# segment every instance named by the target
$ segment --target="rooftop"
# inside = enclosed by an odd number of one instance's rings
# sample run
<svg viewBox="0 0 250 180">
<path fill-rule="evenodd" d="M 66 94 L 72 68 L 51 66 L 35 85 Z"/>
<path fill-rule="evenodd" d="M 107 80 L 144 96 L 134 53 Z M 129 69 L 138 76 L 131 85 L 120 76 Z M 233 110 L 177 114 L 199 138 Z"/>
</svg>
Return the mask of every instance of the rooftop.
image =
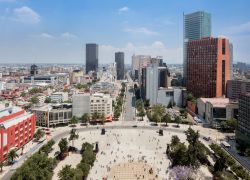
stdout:
<svg viewBox="0 0 250 180">
<path fill-rule="evenodd" d="M 202 102 L 203 101 L 204 103 L 208 102 L 210 103 L 215 107 L 226 107 L 229 103 L 230 105 L 230 101 L 229 98 L 226 98 L 221 97 L 217 98 L 200 98 Z"/>
</svg>

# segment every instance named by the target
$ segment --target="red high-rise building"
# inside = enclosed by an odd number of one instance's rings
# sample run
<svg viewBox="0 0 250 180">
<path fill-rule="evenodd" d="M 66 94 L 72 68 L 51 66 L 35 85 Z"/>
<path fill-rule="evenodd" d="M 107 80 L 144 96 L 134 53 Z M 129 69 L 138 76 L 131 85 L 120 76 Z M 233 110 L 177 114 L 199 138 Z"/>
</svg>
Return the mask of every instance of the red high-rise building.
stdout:
<svg viewBox="0 0 250 180">
<path fill-rule="evenodd" d="M 226 83 L 230 78 L 230 53 L 229 40 L 224 38 L 215 38 L 210 37 L 197 40 L 189 41 L 187 47 L 187 91 L 193 94 L 196 98 L 203 97 L 209 98 L 214 97 L 219 97 L 226 94 Z"/>
<path fill-rule="evenodd" d="M 25 112 L 25 111 L 18 107 L 8 107 L 6 108 L 1 108 L 0 111 L 0 161 L 4 160 L 5 155 L 8 153 L 11 148 L 19 149 L 21 147 L 33 139 L 36 127 L 36 116 L 33 114 Z"/>
</svg>

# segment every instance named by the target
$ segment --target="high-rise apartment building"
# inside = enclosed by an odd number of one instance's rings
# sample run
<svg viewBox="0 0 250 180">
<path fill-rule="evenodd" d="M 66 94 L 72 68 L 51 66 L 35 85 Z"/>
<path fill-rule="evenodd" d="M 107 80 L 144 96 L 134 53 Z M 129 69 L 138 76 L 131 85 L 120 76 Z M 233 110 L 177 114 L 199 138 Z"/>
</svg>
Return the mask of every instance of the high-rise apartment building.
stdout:
<svg viewBox="0 0 250 180">
<path fill-rule="evenodd" d="M 98 45 L 96 44 L 86 44 L 86 73 L 87 75 L 90 71 L 94 71 L 97 72 L 98 70 Z"/>
<path fill-rule="evenodd" d="M 117 73 L 117 80 L 121 80 L 124 79 L 124 52 L 116 52 L 115 54 L 115 58 L 116 66 L 117 68 L 116 67 Z"/>
<path fill-rule="evenodd" d="M 193 93 L 194 96 L 198 98 L 201 97 L 211 98 L 214 97 L 220 97 L 226 93 L 226 83 L 230 78 L 230 53 L 229 40 L 224 38 L 204 38 L 200 40 L 189 41 L 187 45 L 187 91 Z"/>
<path fill-rule="evenodd" d="M 186 84 L 187 76 L 187 45 L 188 41 L 193 40 L 198 40 L 205 37 L 210 37 L 211 35 L 211 14 L 203 11 L 200 11 L 196 12 L 188 14 L 183 14 L 183 28 L 184 32 L 183 37 L 183 76 L 184 84 Z"/>
<path fill-rule="evenodd" d="M 244 93 L 246 94 L 241 94 L 239 100 L 239 111 L 238 115 L 239 115 L 238 119 L 238 123 L 236 131 L 236 141 L 240 144 L 247 144 L 250 148 L 250 140 L 249 142 L 250 136 L 250 93 Z"/>
<path fill-rule="evenodd" d="M 150 63 L 151 65 L 151 56 L 147 55 L 133 55 L 132 58 L 132 75 L 133 75 L 135 79 L 139 79 L 140 82 L 141 71 L 143 67 L 144 68 L 148 66 Z"/>
</svg>

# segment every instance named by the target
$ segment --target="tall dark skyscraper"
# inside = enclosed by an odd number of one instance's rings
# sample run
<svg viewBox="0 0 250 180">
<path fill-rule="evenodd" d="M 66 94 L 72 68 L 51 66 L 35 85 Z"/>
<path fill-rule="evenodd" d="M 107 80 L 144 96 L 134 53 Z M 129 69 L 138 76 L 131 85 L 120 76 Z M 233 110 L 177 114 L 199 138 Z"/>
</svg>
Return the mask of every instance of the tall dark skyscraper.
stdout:
<svg viewBox="0 0 250 180">
<path fill-rule="evenodd" d="M 97 73 L 98 69 L 98 45 L 96 44 L 86 44 L 86 74 L 90 71 L 96 71 Z"/>
<path fill-rule="evenodd" d="M 115 55 L 115 59 L 117 70 L 117 79 L 120 80 L 124 79 L 124 52 L 116 52 Z"/>
<path fill-rule="evenodd" d="M 205 37 L 210 37 L 211 35 L 211 16 L 209 13 L 202 11 L 198 11 L 193 13 L 183 15 L 183 40 L 183 75 L 184 85 L 186 85 L 187 75 L 187 45 L 188 41 L 193 40 L 198 40 Z"/>
</svg>

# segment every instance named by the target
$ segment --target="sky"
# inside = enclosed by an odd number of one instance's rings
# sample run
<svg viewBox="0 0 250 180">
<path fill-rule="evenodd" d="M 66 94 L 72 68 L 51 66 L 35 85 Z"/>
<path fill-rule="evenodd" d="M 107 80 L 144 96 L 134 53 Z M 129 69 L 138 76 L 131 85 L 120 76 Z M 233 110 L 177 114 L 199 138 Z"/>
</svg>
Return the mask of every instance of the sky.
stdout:
<svg viewBox="0 0 250 180">
<path fill-rule="evenodd" d="M 250 0 L 158 0 L 0 0 L 0 63 L 78 63 L 85 64 L 85 43 L 95 43 L 99 44 L 99 63 L 109 63 L 114 62 L 114 53 L 117 51 L 125 51 L 125 63 L 131 63 L 131 56 L 134 54 L 141 54 L 155 56 L 163 56 L 164 61 L 168 64 L 173 64 L 182 63 L 183 45 L 183 13 L 190 13 L 196 11 L 203 10 L 212 14 L 212 33 L 213 37 L 227 37 L 234 46 L 234 63 L 239 61 L 250 63 Z"/>
</svg>

